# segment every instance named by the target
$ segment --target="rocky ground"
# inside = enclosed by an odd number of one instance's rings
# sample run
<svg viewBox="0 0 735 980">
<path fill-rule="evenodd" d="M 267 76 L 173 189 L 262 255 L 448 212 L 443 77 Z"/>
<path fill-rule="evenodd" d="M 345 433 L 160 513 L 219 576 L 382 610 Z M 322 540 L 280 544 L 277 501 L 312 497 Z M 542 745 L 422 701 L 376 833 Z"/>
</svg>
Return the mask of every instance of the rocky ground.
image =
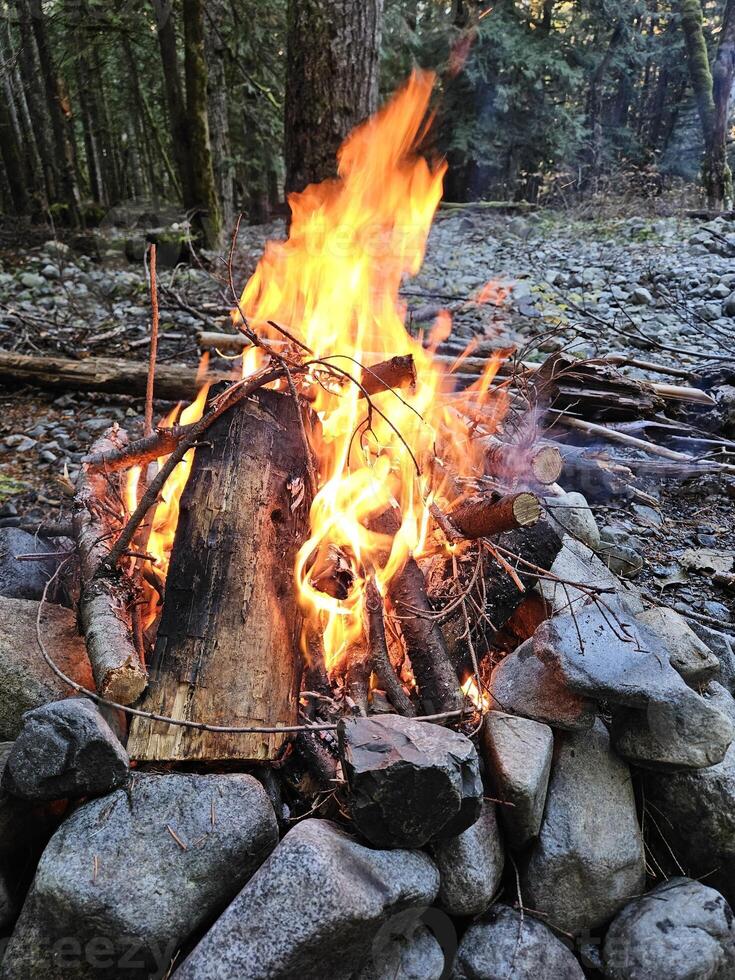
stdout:
<svg viewBox="0 0 735 980">
<path fill-rule="evenodd" d="M 403 288 L 412 329 L 428 329 L 440 309 L 452 312 L 454 337 L 516 343 L 526 359 L 539 360 L 561 347 L 583 357 L 622 352 L 697 371 L 705 364 L 725 367 L 735 359 L 735 221 L 709 221 L 651 214 L 620 219 L 579 217 L 572 213 L 540 212 L 521 217 L 482 211 L 439 211 L 422 271 Z M 51 239 L 23 253 L 6 249 L 0 255 L 0 346 L 25 353 L 52 352 L 72 357 L 106 356 L 145 359 L 150 325 L 144 262 L 131 262 L 142 250 L 141 242 L 107 230 L 104 236 L 84 236 L 81 252 Z M 660 509 L 597 499 L 594 504 L 605 541 L 645 556 L 639 575 L 656 599 L 700 615 L 712 625 L 730 620 L 735 608 L 732 591 L 712 583 L 712 563 L 731 571 L 735 540 L 730 513 L 734 481 L 713 475 L 681 480 L 669 473 L 641 479 L 646 493 L 660 501 Z M 27 389 L 0 393 L 0 521 L 22 511 L 30 516 L 64 515 L 69 484 L 90 441 L 112 421 L 123 422 L 133 433 L 140 427 L 142 408 L 139 400 L 73 393 L 56 396 Z M 224 257 L 176 264 L 179 252 L 161 249 L 161 362 L 198 362 L 197 331 L 226 329 L 231 298 Z M 243 227 L 235 256 L 234 281 L 240 287 L 254 267 L 266 239 L 284 234 L 281 221 L 269 226 Z M 678 450 L 706 455 L 709 446 L 674 437 L 667 445 Z M 624 367 L 623 373 L 660 380 L 662 376 Z M 615 458 L 645 457 L 645 453 L 613 451 Z"/>
</svg>

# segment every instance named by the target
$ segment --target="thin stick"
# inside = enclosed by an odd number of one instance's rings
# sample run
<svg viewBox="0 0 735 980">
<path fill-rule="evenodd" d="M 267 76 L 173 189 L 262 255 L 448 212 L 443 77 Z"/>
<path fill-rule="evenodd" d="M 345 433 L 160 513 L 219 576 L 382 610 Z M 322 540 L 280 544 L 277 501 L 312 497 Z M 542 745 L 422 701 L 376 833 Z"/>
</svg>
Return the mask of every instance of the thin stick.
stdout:
<svg viewBox="0 0 735 980">
<path fill-rule="evenodd" d="M 197 423 L 190 426 L 186 434 L 171 453 L 159 472 L 149 485 L 135 510 L 128 520 L 116 542 L 95 573 L 96 578 L 112 572 L 119 560 L 128 549 L 139 525 L 145 517 L 149 509 L 156 501 L 170 475 L 189 449 L 193 447 L 201 435 L 228 409 L 263 386 L 283 376 L 282 368 L 266 368 L 237 385 L 233 385 L 216 403 L 210 412 Z"/>
<path fill-rule="evenodd" d="M 153 399 L 159 329 L 159 314 L 156 272 L 156 262 L 157 250 L 155 244 L 151 244 L 149 254 L 151 314 L 151 332 L 148 373 L 146 390 L 144 424 L 144 435 L 151 435 L 153 428 Z"/>
</svg>

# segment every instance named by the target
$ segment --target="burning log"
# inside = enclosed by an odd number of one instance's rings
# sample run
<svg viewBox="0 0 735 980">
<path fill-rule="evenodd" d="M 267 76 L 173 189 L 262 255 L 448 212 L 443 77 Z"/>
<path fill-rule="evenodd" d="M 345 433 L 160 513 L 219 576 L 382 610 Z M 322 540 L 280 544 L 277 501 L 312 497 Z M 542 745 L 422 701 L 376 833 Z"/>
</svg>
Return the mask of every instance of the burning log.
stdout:
<svg viewBox="0 0 735 980">
<path fill-rule="evenodd" d="M 487 467 L 487 472 L 501 479 L 514 480 L 527 477 L 542 485 L 549 485 L 557 482 L 562 472 L 564 464 L 562 454 L 556 446 L 548 445 L 536 445 L 526 448 L 522 446 L 505 443 L 493 436 L 481 440 L 485 448 L 485 456 Z"/>
<path fill-rule="evenodd" d="M 423 573 L 414 558 L 410 557 L 400 571 L 393 576 L 388 586 L 388 595 L 393 611 L 399 622 L 410 661 L 418 686 L 422 708 L 425 714 L 455 710 L 461 707 L 462 698 L 457 676 L 452 666 L 445 640 L 428 597 Z M 371 530 L 392 537 L 398 532 L 400 525 L 396 514 L 390 509 L 370 521 Z"/>
<path fill-rule="evenodd" d="M 145 363 L 107 358 L 89 358 L 79 361 L 53 356 L 33 356 L 0 351 L 0 382 L 13 385 L 30 384 L 55 390 L 86 391 L 145 396 L 149 369 Z M 158 365 L 156 371 L 156 397 L 165 400 L 192 400 L 201 386 L 202 380 L 196 368 L 177 365 Z M 219 372 L 208 376 L 206 380 L 215 381 L 231 378 L 232 374 Z"/>
<path fill-rule="evenodd" d="M 293 570 L 296 552 L 308 532 L 308 461 L 301 434 L 296 400 L 285 394 L 261 390 L 253 398 L 226 411 L 209 429 L 207 440 L 197 449 L 190 477 L 183 494 L 151 673 L 151 683 L 143 707 L 167 716 L 216 724 L 268 726 L 292 725 L 298 722 L 301 617 L 297 606 Z M 220 734 L 199 732 L 138 718 L 132 725 L 128 750 L 133 759 L 153 761 L 222 760 L 226 759 L 275 760 L 287 737 L 279 734 Z"/>
<path fill-rule="evenodd" d="M 122 704 L 131 704 L 141 695 L 147 683 L 146 672 L 134 643 L 130 610 L 135 598 L 131 582 L 125 574 L 117 570 L 109 575 L 97 574 L 108 553 L 111 541 L 119 530 L 117 516 L 110 502 L 112 484 L 105 473 L 83 465 L 75 492 L 72 522 L 81 569 L 82 588 L 79 606 L 80 619 L 98 692 L 101 696 Z M 94 443 L 93 452 L 104 452 L 122 448 L 128 440 L 124 431 L 115 426 Z"/>
<path fill-rule="evenodd" d="M 374 395 L 387 390 L 416 387 L 416 371 L 413 356 L 409 354 L 394 357 L 369 367 L 363 368 L 360 381 L 363 391 L 368 395 Z"/>
<path fill-rule="evenodd" d="M 465 539 L 476 539 L 531 525 L 537 523 L 542 513 L 541 503 L 536 494 L 526 491 L 503 496 L 494 491 L 469 494 L 457 501 L 447 515 L 450 521 Z"/>
</svg>

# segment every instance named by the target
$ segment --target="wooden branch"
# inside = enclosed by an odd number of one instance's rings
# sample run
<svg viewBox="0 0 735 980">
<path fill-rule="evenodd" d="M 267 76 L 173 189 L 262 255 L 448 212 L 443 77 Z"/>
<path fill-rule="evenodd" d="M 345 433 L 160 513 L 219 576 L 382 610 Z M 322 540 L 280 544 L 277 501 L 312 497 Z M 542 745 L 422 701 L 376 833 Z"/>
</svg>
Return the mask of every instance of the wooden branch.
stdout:
<svg viewBox="0 0 735 980">
<path fill-rule="evenodd" d="M 150 258 L 150 292 L 152 316 L 151 323 L 151 336 L 149 356 L 149 362 L 146 391 L 144 426 L 144 435 L 150 435 L 153 428 L 153 402 L 158 342 L 159 322 L 158 296 L 156 278 L 156 263 L 157 251 L 155 243 L 150 246 L 149 254 Z"/>
<path fill-rule="evenodd" d="M 115 567 L 116 563 L 129 547 L 138 527 L 151 506 L 155 503 L 168 478 L 187 452 L 216 420 L 227 410 L 261 387 L 283 376 L 282 368 L 266 368 L 223 393 L 214 407 L 198 422 L 185 427 L 186 432 L 148 487 L 142 497 L 136 509 L 130 517 L 115 543 L 95 574 L 99 575 Z"/>
<path fill-rule="evenodd" d="M 138 698 L 146 686 L 147 676 L 135 646 L 132 633 L 131 609 L 134 601 L 133 589 L 128 577 L 121 573 L 95 578 L 98 569 L 108 550 L 110 538 L 118 531 L 107 507 L 103 506 L 111 497 L 108 481 L 104 473 L 82 465 L 74 499 L 72 522 L 81 569 L 82 588 L 79 605 L 80 620 L 98 692 L 102 697 L 124 704 L 130 704 Z M 128 438 L 122 429 L 114 426 L 93 444 L 95 452 L 103 452 L 122 447 Z"/>
<path fill-rule="evenodd" d="M 542 513 L 541 502 L 535 494 L 527 491 L 501 496 L 495 492 L 470 494 L 457 501 L 447 515 L 465 539 L 476 539 L 531 525 L 537 523 Z"/>
<path fill-rule="evenodd" d="M 89 358 L 78 361 L 51 355 L 35 356 L 0 351 L 0 383 L 16 385 L 29 384 L 54 390 L 91 391 L 141 396 L 146 394 L 148 369 L 145 363 L 121 359 L 101 358 Z M 156 375 L 156 392 L 159 399 L 175 401 L 193 399 L 204 381 L 233 380 L 231 372 L 214 372 L 201 379 L 196 368 L 180 365 L 159 365 Z"/>
<path fill-rule="evenodd" d="M 396 674 L 390 659 L 386 638 L 383 611 L 383 601 L 372 575 L 365 585 L 365 611 L 367 623 L 366 631 L 371 664 L 380 684 L 397 712 L 405 716 L 415 716 L 415 709 Z"/>
</svg>

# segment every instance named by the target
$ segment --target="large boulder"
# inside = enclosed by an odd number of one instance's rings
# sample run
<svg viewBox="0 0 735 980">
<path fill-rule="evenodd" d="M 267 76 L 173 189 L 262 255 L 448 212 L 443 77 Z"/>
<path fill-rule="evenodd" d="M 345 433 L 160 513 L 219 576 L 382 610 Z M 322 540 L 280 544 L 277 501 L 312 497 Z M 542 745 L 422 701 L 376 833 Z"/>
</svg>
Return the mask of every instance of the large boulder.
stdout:
<svg viewBox="0 0 735 980">
<path fill-rule="evenodd" d="M 444 950 L 430 929 L 418 922 L 414 910 L 408 910 L 406 914 L 392 917 L 378 933 L 372 944 L 372 952 L 368 961 L 352 980 L 439 980 L 443 977 L 446 966 Z"/>
<path fill-rule="evenodd" d="M 594 551 L 598 551 L 601 541 L 599 527 L 592 511 L 584 495 L 575 491 L 547 497 L 545 501 L 548 518 L 551 524 L 563 539 L 565 531 L 570 536 Z"/>
<path fill-rule="evenodd" d="M 721 894 L 702 883 L 685 878 L 676 878 L 662 883 L 647 894 L 632 901 L 619 913 L 606 934 L 603 950 L 605 974 L 611 980 L 647 980 L 660 977 L 669 980 L 730 980 L 735 974 L 735 927 L 732 910 Z"/>
<path fill-rule="evenodd" d="M 644 610 L 644 604 L 635 588 L 622 583 L 589 547 L 567 534 L 562 538 L 562 547 L 550 569 L 551 575 L 539 580 L 538 588 L 555 613 L 568 611 L 570 606 L 575 609 L 588 601 L 591 587 L 607 594 L 618 594 L 631 614 Z"/>
<path fill-rule="evenodd" d="M 551 728 L 532 720 L 491 710 L 486 717 L 483 729 L 483 744 L 493 793 L 500 802 L 500 815 L 507 841 L 514 848 L 521 849 L 538 835 L 541 826 L 550 772 L 554 742 Z"/>
<path fill-rule="evenodd" d="M 127 780 L 129 760 L 126 752 L 108 724 L 91 701 L 83 698 L 74 698 L 50 703 L 25 714 L 21 731 L 8 757 L 2 779 L 2 787 L 14 795 L 29 800 L 43 801 L 103 794 L 124 785 Z"/>
<path fill-rule="evenodd" d="M 504 866 L 504 852 L 497 822 L 495 804 L 489 801 L 484 801 L 479 819 L 459 836 L 439 840 L 430 845 L 430 852 L 440 872 L 441 880 L 439 895 L 440 904 L 450 915 L 459 916 L 479 915 L 488 908 L 499 886 Z"/>
<path fill-rule="evenodd" d="M 483 795 L 478 756 L 473 743 L 463 735 L 441 726 L 395 715 L 385 715 L 380 717 L 345 719 L 339 722 L 338 733 L 340 757 L 348 788 L 348 804 L 353 821 L 360 832 L 375 846 L 420 848 L 435 837 L 455 837 L 472 825 L 479 816 Z"/>
<path fill-rule="evenodd" d="M 129 787 L 83 805 L 64 821 L 47 846 L 0 968 L 2 980 L 55 980 L 59 977 L 113 980 L 120 977 L 143 978 L 163 975 L 180 944 L 223 910 L 279 841 L 274 811 L 261 784 L 248 775 L 138 775 Z"/>
<path fill-rule="evenodd" d="M 18 555 L 47 553 L 57 550 L 52 542 L 17 528 L 0 528 L 0 596 L 11 598 L 40 600 L 49 581 L 58 568 L 58 561 L 53 559 L 18 560 Z"/>
<path fill-rule="evenodd" d="M 692 877 L 706 877 L 706 882 L 722 893 L 731 905 L 735 904 L 735 743 L 732 743 L 723 761 L 711 767 L 689 771 L 651 771 L 643 773 L 645 798 L 661 830 L 651 835 L 660 862 L 670 860 L 670 851 L 675 855 L 680 866 Z M 711 683 L 712 701 L 735 722 L 735 700 L 723 687 Z"/>
<path fill-rule="evenodd" d="M 629 728 L 633 733 L 629 739 L 623 739 L 620 726 L 615 729 L 616 745 L 620 752 L 640 764 L 694 767 L 710 766 L 721 760 L 733 738 L 734 731 L 730 720 L 685 683 L 670 661 L 669 650 L 658 636 L 631 616 L 619 601 L 607 597 L 604 606 L 592 600 L 578 605 L 573 614 L 557 616 L 540 625 L 531 640 L 533 655 L 552 672 L 557 681 L 578 696 L 605 702 L 612 706 L 636 710 L 636 716 L 624 711 L 623 732 Z"/>
<path fill-rule="evenodd" d="M 374 850 L 363 846 L 330 821 L 308 819 L 296 825 L 196 947 L 176 973 L 177 980 L 264 980 L 276 977 L 297 977 L 301 980 L 347 980 L 367 964 L 388 920 L 408 909 L 424 909 L 435 900 L 439 887 L 439 873 L 429 857 L 423 853 L 398 850 Z"/>
<path fill-rule="evenodd" d="M 594 702 L 571 691 L 550 667 L 541 662 L 534 652 L 531 638 L 502 660 L 493 670 L 489 686 L 493 707 L 503 712 L 527 718 L 557 728 L 570 731 L 588 731 L 594 723 L 597 709 Z"/>
<path fill-rule="evenodd" d="M 471 925 L 460 942 L 452 976 L 456 980 L 498 980 L 505 977 L 514 980 L 584 980 L 582 969 L 573 955 L 548 927 L 527 914 L 522 919 L 519 913 L 507 906 L 495 904 L 482 920 Z"/>
<path fill-rule="evenodd" d="M 540 834 L 522 876 L 522 894 L 526 905 L 545 915 L 549 924 L 564 932 L 574 935 L 603 925 L 628 901 L 643 890 L 645 879 L 644 849 L 629 768 L 611 749 L 607 731 L 599 720 L 591 732 L 560 736 L 549 785 L 545 812 Z"/>
<path fill-rule="evenodd" d="M 0 739 L 13 740 L 21 730 L 23 714 L 48 702 L 68 697 L 73 691 L 55 676 L 45 662 L 39 649 L 36 628 L 39 603 L 35 601 L 0 597 Z M 42 623 L 42 638 L 51 658 L 63 672 L 75 682 L 94 691 L 94 681 L 84 642 L 78 634 L 74 614 L 68 609 L 54 605 L 46 605 L 43 610 Z"/>
</svg>

